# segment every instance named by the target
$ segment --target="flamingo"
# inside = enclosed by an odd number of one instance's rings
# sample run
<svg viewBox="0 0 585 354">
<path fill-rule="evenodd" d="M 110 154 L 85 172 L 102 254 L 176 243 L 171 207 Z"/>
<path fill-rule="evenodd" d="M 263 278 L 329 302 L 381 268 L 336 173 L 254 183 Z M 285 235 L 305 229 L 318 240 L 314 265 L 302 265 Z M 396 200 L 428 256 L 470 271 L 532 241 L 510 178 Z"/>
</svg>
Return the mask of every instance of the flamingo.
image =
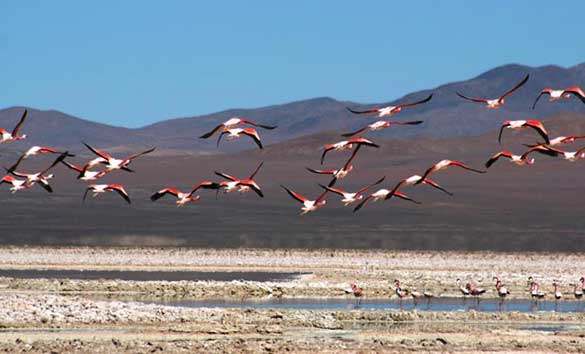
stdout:
<svg viewBox="0 0 585 354">
<path fill-rule="evenodd" d="M 310 200 L 307 198 L 293 191 L 282 185 L 280 186 L 294 199 L 298 201 L 303 204 L 301 211 L 302 211 L 300 215 L 302 216 L 314 211 L 318 208 L 325 205 L 326 203 L 325 197 L 329 191 L 327 189 L 314 200 Z"/>
<path fill-rule="evenodd" d="M 559 152 L 545 145 L 537 145 L 532 147 L 523 154 L 521 155 L 516 155 L 506 150 L 497 153 L 490 157 L 490 158 L 485 164 L 486 168 L 490 168 L 494 163 L 502 157 L 504 157 L 508 159 L 512 162 L 518 165 L 533 165 L 536 159 L 532 158 L 528 158 L 528 155 L 534 152 L 539 152 L 539 153 L 551 156 L 558 156 Z"/>
<path fill-rule="evenodd" d="M 53 174 L 46 175 L 46 173 L 54 167 L 59 163 L 65 159 L 65 157 L 69 155 L 68 152 L 64 152 L 48 167 L 41 171 L 37 173 L 31 174 L 27 174 L 15 171 L 15 165 L 6 171 L 16 177 L 25 178 L 25 182 L 27 187 L 32 187 L 37 183 L 48 192 L 51 193 L 53 192 L 48 180 L 53 178 Z"/>
<path fill-rule="evenodd" d="M 434 296 L 435 295 L 431 292 L 427 291 L 423 291 L 423 293 L 418 292 L 415 287 L 410 291 L 410 293 L 413 298 L 414 299 L 418 299 L 422 297 L 427 298 L 433 298 Z"/>
<path fill-rule="evenodd" d="M 245 119 L 237 117 L 233 117 L 220 124 L 214 128 L 209 132 L 204 134 L 199 137 L 201 139 L 206 139 L 210 137 L 221 129 L 232 128 L 236 126 L 241 124 L 245 124 L 252 125 L 259 128 L 273 130 L 279 127 L 275 125 L 267 125 L 259 124 L 250 120 Z"/>
<path fill-rule="evenodd" d="M 184 193 L 174 188 L 167 187 L 160 190 L 156 192 L 150 197 L 151 201 L 155 201 L 168 194 L 175 196 L 177 199 L 176 203 L 178 207 L 182 207 L 184 204 L 200 200 L 200 196 L 193 197 L 193 190 L 188 193 Z"/>
<path fill-rule="evenodd" d="M 354 138 L 347 140 L 338 142 L 333 144 L 329 144 L 325 146 L 324 150 L 321 157 L 321 164 L 323 164 L 326 154 L 330 151 L 335 150 L 339 151 L 344 150 L 351 150 L 354 146 L 359 146 L 364 145 L 372 147 L 379 148 L 380 146 L 367 139 L 360 137 L 356 137 L 358 138 Z"/>
<path fill-rule="evenodd" d="M 88 165 L 90 167 L 98 163 L 105 164 L 108 171 L 112 171 L 122 169 L 128 170 L 128 165 L 135 159 L 139 157 L 153 152 L 156 148 L 152 148 L 142 152 L 131 155 L 123 159 L 118 159 L 114 158 L 110 155 L 104 151 L 93 147 L 84 142 L 82 142 L 88 149 L 98 156 L 98 158 L 91 161 Z M 131 170 L 128 171 L 131 172 Z"/>
<path fill-rule="evenodd" d="M 334 179 L 330 184 L 330 185 L 334 184 L 337 179 L 343 178 L 353 170 L 353 165 L 350 165 L 355 158 L 362 145 L 360 143 L 354 150 L 350 158 L 346 162 L 342 168 L 338 169 L 327 169 L 323 170 L 306 167 L 306 169 L 310 172 L 318 174 L 332 175 Z"/>
<path fill-rule="evenodd" d="M 535 100 L 532 109 L 535 109 L 536 104 L 543 95 L 549 95 L 549 102 L 558 100 L 563 99 L 569 99 L 573 95 L 577 97 L 585 104 L 585 94 L 580 87 L 576 86 L 572 86 L 564 89 L 560 89 L 556 90 L 550 88 L 546 88 L 541 91 Z"/>
<path fill-rule="evenodd" d="M 500 280 L 499 277 L 496 276 L 492 279 L 496 281 L 495 287 L 497 291 L 499 297 L 504 298 L 511 293 L 509 291 Z"/>
<path fill-rule="evenodd" d="M 574 290 L 573 294 L 576 299 L 580 299 L 582 298 L 584 293 L 583 288 L 580 288 L 581 284 L 572 284 L 570 285 L 574 286 Z"/>
<path fill-rule="evenodd" d="M 466 285 L 466 289 L 467 289 L 470 295 L 478 297 L 479 296 L 485 293 L 486 291 L 485 289 L 477 287 L 476 286 L 471 284 L 472 283 L 467 283 Z"/>
<path fill-rule="evenodd" d="M 220 130 L 222 129 L 231 128 L 241 124 L 247 125 L 251 125 L 257 127 L 270 130 L 277 128 L 277 126 L 262 125 L 252 121 L 237 117 L 234 117 L 218 125 L 213 129 L 211 131 L 200 136 L 201 139 L 206 139 L 210 137 Z"/>
<path fill-rule="evenodd" d="M 5 175 L 0 181 L 0 185 L 1 184 L 5 183 L 12 184 L 12 187 L 10 189 L 11 193 L 15 194 L 14 193 L 20 190 L 31 188 L 25 183 L 28 181 L 24 180 L 17 179 L 9 175 Z"/>
<path fill-rule="evenodd" d="M 400 286 L 400 281 L 397 279 L 394 280 L 395 288 L 395 292 L 397 296 L 401 299 L 409 295 L 409 293 L 407 289 L 403 290 Z"/>
<path fill-rule="evenodd" d="M 93 171 L 89 170 L 89 164 L 83 167 L 70 163 L 63 159 L 62 163 L 67 167 L 79 173 L 77 179 L 85 181 L 93 181 L 98 179 L 110 172 L 109 170 Z"/>
<path fill-rule="evenodd" d="M 534 280 L 532 276 L 531 275 L 528 279 L 530 286 L 530 294 L 532 298 L 537 298 L 535 299 L 544 298 L 546 294 L 541 291 L 539 291 L 539 284 Z"/>
<path fill-rule="evenodd" d="M 585 293 L 585 277 L 582 277 L 578 280 L 580 281 L 583 292 Z"/>
<path fill-rule="evenodd" d="M 107 192 L 115 192 L 119 194 L 128 204 L 132 204 L 128 194 L 122 185 L 118 184 L 91 184 L 87 186 L 87 187 L 83 197 L 82 201 L 85 201 L 87 195 L 91 190 L 93 193 L 93 198 L 100 194 Z"/>
<path fill-rule="evenodd" d="M 556 300 L 557 300 L 561 299 L 563 295 L 562 294 L 559 288 L 559 284 L 557 280 L 554 280 L 552 285 L 553 285 L 554 290 L 553 291 L 554 296 Z"/>
<path fill-rule="evenodd" d="M 358 286 L 354 283 L 352 283 L 351 285 L 350 283 L 350 288 L 345 290 L 346 293 L 354 295 L 354 297 L 358 298 L 363 296 L 363 290 Z"/>
<path fill-rule="evenodd" d="M 369 184 L 361 188 L 357 191 L 353 193 L 348 192 L 343 190 L 331 187 L 326 186 L 319 184 L 321 187 L 328 191 L 339 195 L 343 197 L 341 201 L 345 206 L 349 206 L 351 204 L 355 202 L 363 199 L 363 193 L 372 187 L 379 184 L 385 180 L 385 176 L 375 182 L 370 184 Z"/>
<path fill-rule="evenodd" d="M 366 126 L 356 131 L 342 134 L 341 136 L 346 137 L 351 137 L 358 134 L 368 130 L 371 131 L 378 131 L 389 128 L 393 125 L 418 125 L 424 122 L 422 121 L 410 121 L 406 122 L 390 121 L 380 120 Z"/>
<path fill-rule="evenodd" d="M 389 106 L 378 108 L 371 109 L 363 111 L 355 111 L 348 107 L 345 108 L 353 114 L 369 114 L 376 113 L 379 118 L 386 116 L 391 116 L 402 111 L 403 108 L 411 107 L 425 103 L 431 100 L 434 94 L 430 94 L 428 97 L 422 100 L 415 102 L 402 104 L 394 106 Z"/>
<path fill-rule="evenodd" d="M 427 169 L 423 175 L 418 181 L 414 182 L 415 186 L 416 185 L 420 184 L 427 180 L 428 177 L 435 172 L 443 170 L 451 166 L 459 167 L 476 173 L 486 173 L 486 170 L 480 170 L 472 168 L 467 165 L 463 163 L 458 161 L 450 160 L 445 159 L 440 161 L 432 166 L 428 169 Z"/>
<path fill-rule="evenodd" d="M 548 136 L 548 133 L 545 128 L 541 121 L 535 120 L 508 120 L 504 121 L 500 129 L 498 137 L 498 141 L 501 145 L 501 140 L 502 134 L 504 129 L 519 129 L 528 127 L 533 129 L 544 139 L 546 144 L 550 144 L 550 140 Z"/>
<path fill-rule="evenodd" d="M 26 139 L 27 135 L 26 134 L 18 135 L 20 129 L 27 117 L 28 113 L 29 112 L 25 109 L 19 121 L 11 133 L 2 128 L 0 128 L 0 144 L 3 143 L 7 143 L 16 141 Z"/>
<path fill-rule="evenodd" d="M 463 296 L 467 296 L 470 295 L 470 292 L 467 286 L 463 286 L 460 279 L 458 278 L 456 281 L 456 283 L 459 289 Z M 467 285 L 469 285 L 468 283 Z"/>
<path fill-rule="evenodd" d="M 20 156 L 16 163 L 13 165 L 12 169 L 16 169 L 21 162 L 25 159 L 31 156 L 34 156 L 44 154 L 61 154 L 65 153 L 63 152 L 51 147 L 41 146 L 33 146 Z M 66 156 L 67 157 L 73 157 L 76 155 L 70 154 L 67 151 Z"/>
<path fill-rule="evenodd" d="M 386 189 L 379 189 L 379 190 L 371 194 L 360 202 L 353 210 L 354 213 L 362 208 L 371 201 L 375 202 L 381 200 L 381 199 L 386 200 L 389 195 L 393 197 L 397 197 L 401 199 L 409 201 L 416 204 L 421 204 L 421 202 L 417 201 L 402 193 L 397 191 L 392 194 L 390 190 Z"/>
<path fill-rule="evenodd" d="M 260 197 L 264 197 L 263 193 L 260 187 L 254 180 L 255 175 L 259 172 L 260 168 L 264 165 L 262 161 L 257 167 L 248 179 L 239 179 L 235 177 L 225 173 L 216 171 L 215 174 L 229 180 L 225 182 L 220 182 L 220 186 L 224 188 L 225 193 L 227 193 L 237 189 L 240 193 L 244 193 L 249 191 L 250 189 L 257 193 Z"/>
<path fill-rule="evenodd" d="M 217 147 L 219 147 L 220 142 L 222 138 L 225 134 L 228 134 L 226 140 L 232 140 L 240 137 L 244 135 L 251 137 L 261 150 L 263 146 L 259 135 L 255 129 L 251 128 L 224 128 L 217 141 Z"/>
<path fill-rule="evenodd" d="M 551 153 L 551 154 L 555 154 L 553 156 L 561 155 L 563 159 L 570 162 L 574 162 L 580 159 L 581 159 L 585 158 L 585 148 L 582 148 L 576 151 L 571 152 L 549 147 L 549 146 L 544 145 L 544 149 L 549 149 Z"/>
<path fill-rule="evenodd" d="M 401 187 L 405 186 L 409 186 L 417 184 L 417 182 L 421 181 L 422 177 L 418 175 L 414 175 L 409 177 L 398 182 L 389 194 L 384 199 L 390 199 Z M 452 193 L 443 188 L 436 182 L 428 178 L 427 178 L 420 183 L 427 184 L 451 196 L 453 195 Z"/>
<path fill-rule="evenodd" d="M 499 97 L 494 99 L 474 98 L 468 97 L 458 92 L 455 93 L 460 97 L 467 100 L 475 102 L 484 103 L 488 109 L 496 109 L 503 105 L 505 98 L 513 93 L 525 84 L 528 80 L 530 75 L 528 73 L 522 81 Z"/>
</svg>

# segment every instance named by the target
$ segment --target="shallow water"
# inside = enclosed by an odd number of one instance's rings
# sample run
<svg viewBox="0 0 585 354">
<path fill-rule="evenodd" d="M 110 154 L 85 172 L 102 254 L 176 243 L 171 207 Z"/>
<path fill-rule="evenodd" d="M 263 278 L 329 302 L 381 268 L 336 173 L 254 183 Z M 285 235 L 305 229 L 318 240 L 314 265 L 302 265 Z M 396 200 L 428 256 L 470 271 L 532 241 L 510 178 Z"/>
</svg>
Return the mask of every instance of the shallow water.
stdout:
<svg viewBox="0 0 585 354">
<path fill-rule="evenodd" d="M 158 302 L 165 305 L 197 308 L 204 307 L 239 308 L 282 309 L 327 310 L 410 310 L 433 311 L 467 311 L 472 310 L 484 312 L 505 312 L 509 311 L 526 312 L 545 311 L 568 312 L 585 312 L 585 301 L 572 301 L 568 300 L 560 301 L 534 301 L 530 299 L 512 299 L 508 300 L 494 299 L 482 299 L 478 300 L 470 298 L 434 298 L 429 301 L 422 299 L 416 302 L 411 299 L 406 300 L 382 299 L 364 299 L 358 300 L 349 298 L 281 298 L 236 300 L 226 299 L 205 299 L 199 300 L 193 299 L 165 300 Z"/>
<path fill-rule="evenodd" d="M 264 282 L 269 281 L 283 281 L 290 280 L 297 276 L 304 274 L 302 273 L 260 272 L 211 272 L 189 271 L 130 271 L 90 270 L 86 271 L 80 270 L 53 270 L 21 269 L 11 269 L 7 270 L 0 270 L 0 277 L 5 277 L 25 279 L 63 279 L 94 280 L 99 279 L 139 281 L 181 281 L 185 280 L 196 281 L 228 281 L 239 280 Z"/>
</svg>

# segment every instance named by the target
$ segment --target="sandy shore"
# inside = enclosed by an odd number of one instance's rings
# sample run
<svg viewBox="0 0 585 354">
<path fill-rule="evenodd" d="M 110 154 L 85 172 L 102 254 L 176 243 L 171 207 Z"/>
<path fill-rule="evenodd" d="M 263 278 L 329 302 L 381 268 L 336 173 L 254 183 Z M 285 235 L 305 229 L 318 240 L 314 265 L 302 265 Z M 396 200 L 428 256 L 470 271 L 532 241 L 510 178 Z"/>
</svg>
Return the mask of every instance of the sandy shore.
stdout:
<svg viewBox="0 0 585 354">
<path fill-rule="evenodd" d="M 585 267 L 585 254 L 518 254 L 431 252 L 301 251 L 156 249 L 32 248 L 0 248 L 0 269 L 53 269 L 175 271 L 260 271 L 308 273 L 291 281 L 265 282 L 229 281 L 143 281 L 0 278 L 0 351 L 42 353 L 113 353 L 118 352 L 213 353 L 218 352 L 241 353 L 269 352 L 330 353 L 395 353 L 415 350 L 429 352 L 585 352 L 585 313 L 532 312 L 528 313 L 508 312 L 499 313 L 380 310 L 303 310 L 185 308 L 114 300 L 125 295 L 178 298 L 228 297 L 233 298 L 270 296 L 348 296 L 342 291 L 350 282 L 357 281 L 364 289 L 367 297 L 392 297 L 392 281 L 397 277 L 408 287 L 431 290 L 444 296 L 458 296 L 455 279 L 472 280 L 489 289 L 485 297 L 496 297 L 491 277 L 498 275 L 505 281 L 515 297 L 527 298 L 526 280 L 531 274 L 549 291 L 553 279 L 559 279 L 566 297 L 572 296 L 569 283 L 576 282 Z M 96 294 L 112 297 L 112 301 L 96 300 Z"/>
</svg>

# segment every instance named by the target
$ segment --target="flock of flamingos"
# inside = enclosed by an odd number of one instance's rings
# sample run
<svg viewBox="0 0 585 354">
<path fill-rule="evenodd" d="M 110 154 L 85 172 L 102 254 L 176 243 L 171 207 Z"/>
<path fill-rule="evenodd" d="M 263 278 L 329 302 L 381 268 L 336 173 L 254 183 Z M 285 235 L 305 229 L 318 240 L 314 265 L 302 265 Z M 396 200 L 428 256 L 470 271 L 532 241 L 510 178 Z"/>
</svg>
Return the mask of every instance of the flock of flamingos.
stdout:
<svg viewBox="0 0 585 354">
<path fill-rule="evenodd" d="M 422 121 L 401 122 L 389 119 L 404 109 L 426 103 L 432 99 L 432 94 L 420 101 L 360 111 L 348 108 L 351 113 L 359 115 L 375 114 L 380 119 L 356 131 L 343 134 L 348 139 L 325 146 L 321 156 L 321 165 L 330 151 L 352 150 L 351 155 L 344 165 L 337 169 L 318 169 L 306 168 L 312 173 L 332 176 L 328 185 L 320 185 L 324 191 L 314 199 L 307 198 L 285 186 L 281 186 L 291 197 L 302 204 L 301 215 L 312 212 L 326 204 L 325 198 L 329 192 L 339 195 L 344 206 L 357 203 L 353 211 L 358 211 L 371 201 L 388 200 L 393 197 L 419 203 L 400 191 L 403 187 L 425 184 L 449 195 L 453 195 L 429 177 L 440 171 L 452 167 L 457 167 L 476 173 L 483 173 L 487 171 L 470 167 L 463 162 L 445 159 L 433 165 L 420 175 L 414 175 L 400 181 L 391 189 L 380 189 L 366 196 L 366 191 L 384 181 L 384 176 L 352 193 L 335 187 L 336 183 L 353 171 L 352 162 L 362 148 L 380 148 L 374 142 L 358 135 L 370 131 L 378 131 L 397 125 L 419 125 Z M 52 193 L 49 181 L 54 176 L 48 172 L 60 162 L 77 173 L 77 179 L 84 181 L 95 181 L 117 170 L 133 172 L 130 166 L 133 160 L 151 152 L 154 148 L 122 158 L 116 158 L 104 151 L 82 142 L 96 157 L 83 165 L 74 164 L 67 160 L 75 155 L 50 147 L 34 146 L 24 152 L 10 168 L 6 168 L 6 175 L 1 179 L 0 184 L 11 184 L 10 192 L 32 188 L 36 184 Z M 585 157 L 585 147 L 575 151 L 561 150 L 558 146 L 570 143 L 585 136 L 562 136 L 551 139 L 542 122 L 535 120 L 510 120 L 502 123 L 498 138 L 500 143 L 504 129 L 520 129 L 529 128 L 539 135 L 534 144 L 527 146 L 527 150 L 519 156 L 508 151 L 500 151 L 489 158 L 485 164 L 486 170 L 502 157 L 518 165 L 531 165 L 535 160 L 529 156 L 536 153 L 562 158 L 568 161 L 575 161 Z M 155 201 L 166 195 L 174 195 L 178 207 L 200 200 L 200 196 L 195 194 L 201 189 L 229 192 L 238 191 L 242 193 L 252 190 L 260 197 L 264 196 L 261 188 L 254 179 L 262 166 L 261 162 L 248 178 L 239 178 L 223 172 L 215 172 L 223 181 L 202 181 L 186 193 L 170 186 L 157 191 L 150 198 Z M 265 125 L 241 118 L 230 118 L 199 138 L 206 139 L 218 134 L 217 146 L 224 136 L 229 140 L 246 136 L 252 139 L 259 148 L 264 148 L 257 128 L 271 130 L 278 127 Z M 542 96 L 549 95 L 549 101 L 568 99 L 574 96 L 585 104 L 585 93 L 577 86 L 561 89 L 544 88 L 533 103 L 533 110 Z M 20 166 L 27 158 L 42 154 L 54 154 L 58 156 L 52 164 L 43 170 L 35 173 L 19 172 Z M 496 109 L 504 104 L 505 99 L 521 88 L 530 79 L 527 74 L 520 83 L 497 98 L 491 99 L 469 97 L 457 92 L 462 99 L 484 104 L 489 109 Z M 91 193 L 95 196 L 107 192 L 116 192 L 130 205 L 131 200 L 125 188 L 119 184 L 92 184 L 87 185 L 83 200 Z M 0 144 L 26 139 L 26 134 L 19 134 L 27 118 L 26 109 L 12 132 L 0 128 Z M 406 296 L 419 297 L 433 297 L 429 292 L 420 293 L 401 288 L 399 280 L 396 280 L 396 294 L 401 298 Z M 477 296 L 483 294 L 486 290 L 469 283 L 459 287 L 463 294 Z M 537 298 L 544 297 L 536 281 L 530 278 L 530 296 Z M 510 292 L 499 279 L 495 278 L 497 293 L 504 298 Z M 359 297 L 364 293 L 357 285 L 353 284 L 348 291 Z M 558 282 L 554 282 L 553 294 L 558 300 L 561 296 Z M 574 295 L 578 298 L 583 297 L 583 290 L 575 283 Z M 580 278 L 581 288 L 585 288 L 585 280 Z"/>
<path fill-rule="evenodd" d="M 336 169 L 320 169 L 306 168 L 312 173 L 332 176 L 328 185 L 320 185 L 324 191 L 314 199 L 307 198 L 285 186 L 281 186 L 291 197 L 302 204 L 301 215 L 312 212 L 325 205 L 327 193 L 338 194 L 345 207 L 357 202 L 353 210 L 356 212 L 372 201 L 387 200 L 394 197 L 421 204 L 403 193 L 401 189 L 407 186 L 426 184 L 447 194 L 453 195 L 430 177 L 439 171 L 452 167 L 457 167 L 476 173 L 485 173 L 486 171 L 471 167 L 463 162 L 445 159 L 433 165 L 420 175 L 414 175 L 400 181 L 391 189 L 382 188 L 366 196 L 368 190 L 384 181 L 384 176 L 352 193 L 335 187 L 338 180 L 343 178 L 353 171 L 353 162 L 361 148 L 380 148 L 373 141 L 357 135 L 370 131 L 377 131 L 389 128 L 395 125 L 419 125 L 422 121 L 401 122 L 389 119 L 404 109 L 429 102 L 433 98 L 432 94 L 420 101 L 359 111 L 347 108 L 352 113 L 358 115 L 367 115 L 374 114 L 380 119 L 356 131 L 341 135 L 349 139 L 325 145 L 321 157 L 321 165 L 330 151 L 352 150 L 351 155 L 344 165 Z M 48 172 L 60 162 L 77 173 L 77 179 L 84 181 L 95 181 L 117 170 L 133 172 L 130 168 L 132 161 L 155 150 L 155 147 L 123 158 L 115 158 L 103 150 L 82 142 L 96 157 L 82 165 L 73 164 L 66 159 L 75 156 L 68 152 L 45 146 L 33 146 L 23 153 L 11 167 L 6 169 L 6 175 L 0 180 L 0 184 L 11 184 L 10 192 L 32 188 L 36 184 L 52 193 L 49 181 L 54 176 Z M 491 156 L 485 164 L 486 169 L 490 167 L 501 158 L 505 158 L 518 165 L 532 165 L 535 159 L 529 156 L 536 153 L 552 156 L 559 156 L 568 161 L 575 161 L 585 157 L 585 147 L 575 151 L 560 150 L 558 146 L 570 143 L 585 136 L 562 136 L 551 139 L 542 122 L 535 120 L 509 120 L 502 123 L 498 138 L 500 143 L 504 129 L 518 129 L 529 128 L 535 131 L 541 140 L 532 145 L 527 145 L 528 149 L 521 156 L 508 151 L 501 151 Z M 167 195 L 173 195 L 176 199 L 176 205 L 180 207 L 188 203 L 200 200 L 200 196 L 195 194 L 201 189 L 229 192 L 236 191 L 243 193 L 252 190 L 260 197 L 264 196 L 261 188 L 254 179 L 262 166 L 261 162 L 248 178 L 239 178 L 224 172 L 214 172 L 224 180 L 218 181 L 203 181 L 197 184 L 188 192 L 183 192 L 173 187 L 167 187 L 157 191 L 151 196 L 151 200 L 155 201 Z M 217 147 L 223 138 L 230 140 L 246 136 L 252 139 L 261 150 L 263 146 L 257 128 L 271 130 L 278 127 L 259 124 L 246 119 L 234 117 L 218 125 L 212 130 L 200 136 L 203 140 L 218 134 Z M 542 96 L 548 95 L 550 101 L 569 99 L 574 96 L 585 104 L 585 94 L 577 85 L 563 89 L 544 88 L 533 103 L 533 110 Z M 20 165 L 27 158 L 41 154 L 54 154 L 59 155 L 52 164 L 43 170 L 35 173 L 27 173 L 19 172 Z M 459 92 L 455 93 L 463 99 L 484 104 L 489 109 L 496 109 L 504 104 L 505 99 L 521 88 L 530 79 L 528 74 L 517 85 L 498 97 L 493 99 L 467 97 Z M 125 188 L 119 184 L 99 184 L 93 183 L 86 186 L 83 201 L 90 192 L 94 196 L 108 192 L 116 192 L 130 205 L 131 200 Z M 11 133 L 0 127 L 0 144 L 26 139 L 26 134 L 19 134 L 28 116 L 25 109 L 20 120 Z M 95 168 L 103 165 L 102 169 Z"/>
</svg>

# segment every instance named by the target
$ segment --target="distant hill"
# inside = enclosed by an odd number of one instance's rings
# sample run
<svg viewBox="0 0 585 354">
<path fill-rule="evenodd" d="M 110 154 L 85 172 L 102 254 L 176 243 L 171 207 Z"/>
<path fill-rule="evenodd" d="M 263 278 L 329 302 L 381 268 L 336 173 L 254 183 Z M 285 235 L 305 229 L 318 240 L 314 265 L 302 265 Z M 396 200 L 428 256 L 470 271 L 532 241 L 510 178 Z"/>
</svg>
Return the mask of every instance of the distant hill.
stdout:
<svg viewBox="0 0 585 354">
<path fill-rule="evenodd" d="M 30 119 L 22 130 L 30 136 L 27 145 L 44 144 L 78 150 L 82 139 L 99 146 L 120 150 L 129 150 L 149 146 L 158 146 L 158 153 L 202 153 L 217 152 L 214 139 L 202 140 L 197 137 L 230 117 L 241 116 L 267 124 L 279 125 L 277 130 L 260 132 L 266 145 L 328 131 L 345 131 L 354 130 L 377 119 L 373 116 L 355 116 L 346 111 L 345 106 L 364 108 L 417 100 L 433 93 L 433 100 L 426 104 L 406 110 L 395 116 L 396 120 L 421 119 L 426 123 L 415 127 L 401 127 L 376 133 L 371 136 L 400 137 L 424 136 L 433 138 L 478 135 L 497 128 L 502 120 L 529 117 L 540 119 L 562 112 L 572 112 L 585 113 L 585 106 L 577 99 L 551 103 L 542 100 L 534 111 L 531 106 L 539 91 L 545 87 L 561 88 L 572 85 L 582 85 L 585 81 L 585 64 L 564 68 L 550 65 L 536 68 L 514 64 L 510 64 L 493 69 L 469 80 L 445 84 L 436 88 L 410 93 L 397 100 L 375 104 L 360 104 L 353 102 L 344 102 L 324 97 L 253 109 L 233 109 L 207 115 L 166 120 L 145 127 L 134 129 L 110 126 L 81 119 L 54 110 L 44 111 L 30 109 Z M 527 72 L 532 76 L 523 88 L 507 99 L 505 106 L 497 110 L 487 110 L 480 104 L 475 104 L 461 99 L 455 95 L 455 90 L 471 96 L 497 97 L 520 80 Z M 0 111 L 0 126 L 10 130 L 18 119 L 23 107 L 12 107 Z M 249 141 L 226 142 L 220 151 L 234 151 L 251 148 Z M 15 143 L 10 148 L 19 149 Z"/>
</svg>

